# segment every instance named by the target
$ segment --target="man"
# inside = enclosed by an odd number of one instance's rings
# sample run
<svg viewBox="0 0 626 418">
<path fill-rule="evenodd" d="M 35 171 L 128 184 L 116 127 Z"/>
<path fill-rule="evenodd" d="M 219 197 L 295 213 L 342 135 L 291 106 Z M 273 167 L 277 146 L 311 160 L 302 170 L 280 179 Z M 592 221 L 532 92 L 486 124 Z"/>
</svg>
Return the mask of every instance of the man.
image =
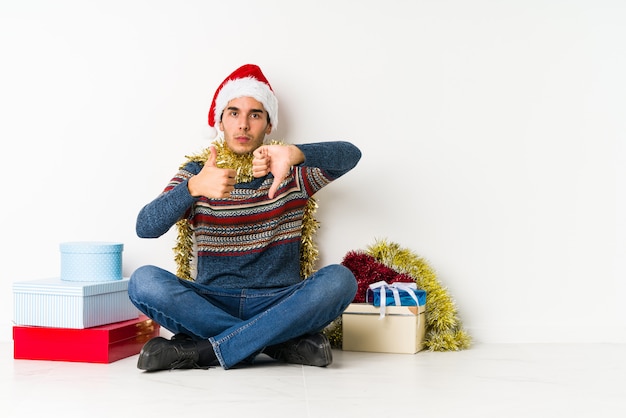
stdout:
<svg viewBox="0 0 626 418">
<path fill-rule="evenodd" d="M 160 337 L 148 341 L 142 349 L 137 364 L 139 369 L 150 371 L 180 368 L 207 368 L 217 365 L 227 369 L 242 363 L 250 363 L 256 355 L 263 353 L 284 362 L 325 367 L 333 362 L 330 342 L 322 332 L 323 328 L 339 316 L 356 295 L 357 285 L 353 274 L 341 264 L 327 266 L 302 279 L 300 272 L 300 256 L 303 220 L 307 203 L 316 192 L 356 166 L 361 156 L 359 149 L 347 142 L 331 142 L 296 145 L 265 144 L 265 138 L 277 125 L 278 102 L 270 85 L 258 66 L 249 64 L 237 69 L 223 81 L 215 93 L 208 116 L 210 128 L 223 132 L 223 138 L 211 145 L 206 161 L 191 160 L 182 166 L 161 194 L 139 212 L 136 227 L 138 237 L 158 238 L 181 220 L 187 220 L 194 233 L 197 265 L 195 278 L 188 280 L 155 266 L 142 266 L 131 275 L 128 291 L 131 301 L 144 313 L 174 334 L 171 340 Z M 228 156 L 244 163 L 236 167 L 217 167 Z M 249 162 L 250 176 L 241 175 L 246 166 Z"/>
</svg>

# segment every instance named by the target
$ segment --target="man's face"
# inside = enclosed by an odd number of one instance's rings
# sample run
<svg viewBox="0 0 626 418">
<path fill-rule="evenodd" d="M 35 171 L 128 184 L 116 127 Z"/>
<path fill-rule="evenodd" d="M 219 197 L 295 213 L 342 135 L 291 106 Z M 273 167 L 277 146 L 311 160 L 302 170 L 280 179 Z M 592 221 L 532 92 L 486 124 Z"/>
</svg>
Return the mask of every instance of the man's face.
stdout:
<svg viewBox="0 0 626 418">
<path fill-rule="evenodd" d="M 272 127 L 268 120 L 268 115 L 263 106 L 259 101 L 250 97 L 241 97 L 229 101 L 223 112 L 219 126 L 224 133 L 225 144 L 236 154 L 244 154 L 252 152 L 257 148 L 263 144 L 265 136 L 271 132 Z"/>
</svg>

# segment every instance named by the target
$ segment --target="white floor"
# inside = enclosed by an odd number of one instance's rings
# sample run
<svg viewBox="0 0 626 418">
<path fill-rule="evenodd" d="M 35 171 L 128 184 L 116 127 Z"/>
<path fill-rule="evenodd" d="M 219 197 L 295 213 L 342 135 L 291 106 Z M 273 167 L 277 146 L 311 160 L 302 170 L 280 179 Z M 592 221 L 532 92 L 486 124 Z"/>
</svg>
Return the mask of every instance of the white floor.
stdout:
<svg viewBox="0 0 626 418">
<path fill-rule="evenodd" d="M 326 368 L 280 364 L 266 360 L 252 367 L 237 369 L 182 370 L 147 373 L 136 370 L 137 355 L 109 364 L 98 364 L 18 360 L 13 359 L 12 342 L 0 342 L 0 417 L 12 417 L 176 417 L 193 415 L 199 417 L 378 417 L 400 416 L 413 417 L 626 417 L 626 345 L 476 345 L 468 350 L 457 352 L 423 352 L 413 355 L 380 354 L 334 351 L 334 363 Z"/>
</svg>

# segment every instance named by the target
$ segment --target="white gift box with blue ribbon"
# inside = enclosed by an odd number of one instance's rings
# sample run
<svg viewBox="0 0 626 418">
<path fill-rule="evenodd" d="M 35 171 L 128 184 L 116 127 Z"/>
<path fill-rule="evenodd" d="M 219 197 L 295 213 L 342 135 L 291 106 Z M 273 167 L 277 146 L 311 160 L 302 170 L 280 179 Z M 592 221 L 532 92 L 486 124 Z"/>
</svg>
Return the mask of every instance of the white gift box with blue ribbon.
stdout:
<svg viewBox="0 0 626 418">
<path fill-rule="evenodd" d="M 378 282 L 370 286 L 371 295 L 389 293 L 391 300 L 386 297 L 377 299 L 379 306 L 375 306 L 371 303 L 353 303 L 349 305 L 342 315 L 342 349 L 348 351 L 356 351 L 390 353 L 403 353 L 414 354 L 422 350 L 425 333 L 425 313 L 426 295 L 424 291 L 418 289 L 412 284 L 406 283 L 398 284 L 394 283 Z M 402 293 L 406 293 L 405 299 L 410 306 L 402 304 Z M 413 302 L 408 302 L 407 298 Z"/>
<path fill-rule="evenodd" d="M 139 311 L 130 301 L 128 294 L 129 277 L 120 280 L 97 282 L 86 282 L 66 281 L 59 278 L 48 278 L 13 283 L 14 317 L 15 325 L 52 327 L 81 329 L 134 319 L 139 317 Z"/>
</svg>

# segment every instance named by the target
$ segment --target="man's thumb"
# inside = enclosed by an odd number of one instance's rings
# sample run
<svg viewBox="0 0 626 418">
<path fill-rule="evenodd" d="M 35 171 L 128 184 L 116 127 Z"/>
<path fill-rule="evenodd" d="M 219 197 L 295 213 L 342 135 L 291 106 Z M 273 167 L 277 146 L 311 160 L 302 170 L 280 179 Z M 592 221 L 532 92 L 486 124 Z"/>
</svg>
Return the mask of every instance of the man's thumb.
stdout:
<svg viewBox="0 0 626 418">
<path fill-rule="evenodd" d="M 279 179 L 275 177 L 271 186 L 268 192 L 268 197 L 271 199 L 273 199 L 278 188 L 282 180 Z"/>
<path fill-rule="evenodd" d="M 218 167 L 216 166 L 217 152 L 215 146 L 211 145 L 210 148 L 210 154 L 205 164 L 206 165 L 214 167 Z"/>
</svg>

